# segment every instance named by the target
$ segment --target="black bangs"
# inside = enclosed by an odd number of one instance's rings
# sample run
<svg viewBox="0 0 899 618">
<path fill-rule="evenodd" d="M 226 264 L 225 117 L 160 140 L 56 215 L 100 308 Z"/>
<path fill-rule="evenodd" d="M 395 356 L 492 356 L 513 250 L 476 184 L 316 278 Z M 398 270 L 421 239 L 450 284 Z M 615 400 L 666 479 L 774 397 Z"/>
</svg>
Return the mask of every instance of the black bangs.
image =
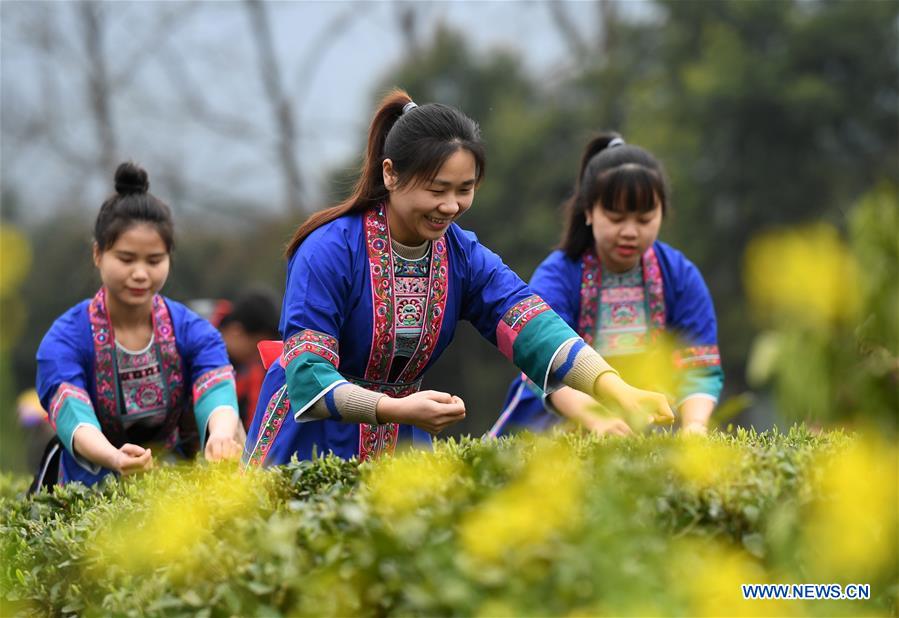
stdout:
<svg viewBox="0 0 899 618">
<path fill-rule="evenodd" d="M 588 204 L 595 205 L 599 204 L 605 210 L 624 213 L 643 213 L 653 211 L 659 203 L 664 216 L 667 199 L 664 181 L 659 173 L 636 163 L 627 163 L 602 172 L 586 197 Z"/>
<path fill-rule="evenodd" d="M 653 211 L 658 203 L 664 217 L 669 209 L 669 191 L 662 166 L 652 154 L 638 146 L 624 144 L 620 134 L 609 132 L 596 136 L 588 143 L 582 158 L 573 196 L 565 203 L 566 221 L 560 248 L 572 259 L 577 259 L 594 245 L 593 230 L 586 222 L 586 213 L 599 205 L 606 211 L 625 213 L 644 213 Z"/>
</svg>

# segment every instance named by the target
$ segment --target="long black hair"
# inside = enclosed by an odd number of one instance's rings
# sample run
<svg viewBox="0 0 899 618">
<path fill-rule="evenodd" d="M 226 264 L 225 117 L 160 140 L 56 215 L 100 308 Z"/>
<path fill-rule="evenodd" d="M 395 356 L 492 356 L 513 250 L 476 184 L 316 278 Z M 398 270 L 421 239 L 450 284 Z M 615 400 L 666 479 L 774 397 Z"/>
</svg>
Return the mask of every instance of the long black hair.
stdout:
<svg viewBox="0 0 899 618">
<path fill-rule="evenodd" d="M 660 202 L 663 216 L 668 212 L 669 191 L 663 168 L 657 159 L 641 147 L 625 144 L 619 133 L 607 132 L 594 137 L 587 145 L 581 161 L 573 195 L 564 205 L 566 222 L 560 247 L 570 258 L 577 259 L 594 244 L 593 232 L 586 222 L 586 212 L 599 205 L 605 210 L 621 212 L 651 212 Z"/>
<path fill-rule="evenodd" d="M 486 154 L 477 123 L 454 107 L 433 103 L 415 106 L 407 93 L 396 88 L 385 96 L 375 113 L 370 126 L 366 152 L 360 176 L 351 195 L 339 204 L 313 214 L 297 229 L 286 251 L 286 257 L 291 257 L 306 237 L 317 228 L 348 213 L 363 211 L 387 199 L 388 193 L 384 185 L 382 166 L 385 159 L 390 159 L 398 179 L 397 188 L 420 182 L 427 182 L 433 179 L 450 156 L 460 149 L 468 150 L 474 156 L 476 167 L 476 183 L 481 183 L 485 170 Z"/>
</svg>

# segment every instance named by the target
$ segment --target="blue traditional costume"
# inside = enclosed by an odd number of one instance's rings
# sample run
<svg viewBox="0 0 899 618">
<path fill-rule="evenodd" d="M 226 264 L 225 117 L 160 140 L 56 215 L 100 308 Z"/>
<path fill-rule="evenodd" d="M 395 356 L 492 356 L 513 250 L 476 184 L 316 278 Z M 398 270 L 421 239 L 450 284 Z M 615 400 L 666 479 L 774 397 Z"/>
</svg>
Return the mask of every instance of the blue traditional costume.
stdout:
<svg viewBox="0 0 899 618">
<path fill-rule="evenodd" d="M 603 271 L 599 260 L 592 249 L 575 261 L 560 250 L 554 251 L 539 265 L 529 284 L 579 335 L 619 369 L 626 380 L 631 381 L 627 367 L 632 365 L 638 374 L 643 357 L 662 332 L 668 331 L 678 341 L 672 362 L 678 378 L 674 394 L 678 407 L 689 397 L 704 397 L 717 401 L 724 383 L 717 343 L 716 317 L 710 294 L 698 269 L 682 253 L 657 240 L 642 257 L 641 262 L 631 272 L 619 274 Z M 511 384 L 502 413 L 488 435 L 495 436 L 504 435 L 523 429 L 542 432 L 562 419 L 548 408 L 542 391 L 525 376 L 520 376 Z"/>
<path fill-rule="evenodd" d="M 179 303 L 158 295 L 153 297 L 152 312 L 153 332 L 150 343 L 144 350 L 130 351 L 116 343 L 106 304 L 106 290 L 102 287 L 93 299 L 82 301 L 58 318 L 45 336 L 37 353 L 37 389 L 44 407 L 64 449 L 61 454 L 58 482 L 79 481 L 90 486 L 111 472 L 85 460 L 73 449 L 73 435 L 80 425 L 96 426 L 116 448 L 128 443 L 141 445 L 160 444 L 185 456 L 193 454 L 204 443 L 209 415 L 219 406 L 237 407 L 233 370 L 220 335 L 209 323 Z M 185 411 L 192 405 L 197 427 Z"/>
<path fill-rule="evenodd" d="M 584 348 L 598 358 L 554 312 L 493 253 L 481 245 L 473 234 L 451 224 L 442 238 L 425 245 L 422 260 L 402 259 L 390 238 L 385 204 L 364 212 L 344 215 L 314 230 L 290 258 L 280 327 L 284 342 L 280 359 L 269 367 L 246 445 L 245 458 L 249 465 L 282 464 L 295 455 L 302 460 L 331 452 L 343 458 L 369 459 L 394 450 L 398 440 L 430 448 L 432 436 L 418 427 L 390 423 L 378 424 L 372 410 L 371 422 L 344 422 L 333 394 L 351 383 L 396 398 L 418 392 L 424 374 L 449 344 L 461 318 L 470 321 L 480 333 L 544 389 L 553 390 L 562 382 L 572 385 L 574 357 Z M 598 370 L 576 383 L 591 392 Z"/>
</svg>

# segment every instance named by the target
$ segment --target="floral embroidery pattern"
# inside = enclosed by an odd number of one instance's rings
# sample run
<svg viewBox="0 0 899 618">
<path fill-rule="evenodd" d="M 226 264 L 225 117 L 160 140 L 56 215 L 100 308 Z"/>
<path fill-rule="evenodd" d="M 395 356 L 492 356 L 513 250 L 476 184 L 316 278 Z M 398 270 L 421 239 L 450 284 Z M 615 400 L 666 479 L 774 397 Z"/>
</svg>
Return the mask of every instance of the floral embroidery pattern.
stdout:
<svg viewBox="0 0 899 618">
<path fill-rule="evenodd" d="M 387 392 L 387 381 L 395 353 L 396 331 L 399 310 L 395 304 L 397 290 L 395 266 L 384 204 L 367 212 L 365 219 L 366 247 L 368 252 L 373 304 L 373 324 L 372 347 L 364 377 L 369 383 L 382 383 L 381 392 Z M 418 345 L 406 365 L 397 377 L 396 383 L 410 382 L 418 375 L 430 359 L 436 346 L 442 325 L 447 297 L 449 269 L 445 239 L 441 238 L 432 244 L 430 262 L 428 266 L 428 292 Z M 359 458 L 363 460 L 394 451 L 399 425 L 360 425 Z"/>
<path fill-rule="evenodd" d="M 386 454 L 393 455 L 397 441 L 399 425 L 394 423 L 382 424 L 384 425 L 360 424 L 360 436 L 358 456 L 360 461 L 366 461 Z M 421 379 L 413 383 L 397 384 L 374 384 L 370 381 L 348 378 L 352 382 L 360 386 L 384 393 L 391 397 L 403 397 L 419 391 L 421 384 Z"/>
<path fill-rule="evenodd" d="M 372 345 L 365 377 L 375 381 L 383 381 L 387 379 L 393 355 L 394 339 L 393 327 L 394 323 L 393 264 L 388 227 L 383 205 L 369 211 L 365 218 L 365 230 L 372 292 L 373 318 Z"/>
<path fill-rule="evenodd" d="M 284 345 L 283 362 L 284 367 L 304 352 L 309 352 L 319 356 L 332 364 L 335 368 L 339 366 L 338 343 L 337 339 L 325 333 L 309 329 L 305 329 L 288 338 Z"/>
<path fill-rule="evenodd" d="M 287 388 L 285 383 L 271 398 L 268 404 L 262 420 L 259 437 L 248 461 L 248 466 L 261 466 L 264 462 L 277 434 L 290 410 L 290 402 L 287 396 Z"/>
<path fill-rule="evenodd" d="M 600 310 L 600 296 L 602 276 L 600 262 L 595 254 L 588 252 L 582 256 L 582 271 L 578 333 L 588 345 L 594 346 L 596 323 Z M 653 247 L 650 247 L 642 258 L 645 299 L 649 314 L 649 325 L 653 338 L 666 328 L 666 309 L 664 297 L 664 283 L 658 260 Z"/>
<path fill-rule="evenodd" d="M 666 311 L 663 286 L 663 279 L 658 259 L 652 246 L 644 255 L 642 260 L 646 293 L 646 298 L 649 310 L 649 324 L 655 335 L 664 330 L 666 323 Z"/>
<path fill-rule="evenodd" d="M 681 369 L 718 366 L 721 364 L 719 350 L 717 345 L 711 345 L 707 346 L 696 346 L 684 348 L 677 350 L 674 355 L 674 360 L 675 366 Z"/>
<path fill-rule="evenodd" d="M 512 306 L 505 314 L 502 319 L 515 333 L 519 333 L 530 320 L 542 313 L 549 310 L 549 306 L 538 295 L 532 295 Z"/>
<path fill-rule="evenodd" d="M 123 430 L 118 414 L 116 365 L 113 333 L 106 309 L 105 296 L 105 288 L 101 288 L 95 296 L 88 308 L 95 354 L 95 381 L 97 402 L 96 411 L 99 421 L 104 432 L 113 435 L 122 434 Z"/>
<path fill-rule="evenodd" d="M 192 393 L 194 403 L 198 401 L 210 390 L 221 383 L 230 381 L 235 382 L 235 376 L 233 368 L 230 364 L 207 371 L 196 379 L 193 385 Z"/>
<path fill-rule="evenodd" d="M 114 335 L 106 306 L 105 288 L 101 288 L 90 303 L 88 309 L 95 354 L 95 381 L 97 400 L 97 416 L 104 433 L 114 445 L 124 443 L 124 432 L 119 410 L 118 382 Z M 184 381 L 181 357 L 177 349 L 171 316 L 163 299 L 157 294 L 153 299 L 152 315 L 154 338 L 161 362 L 164 382 L 169 388 L 168 414 L 161 435 L 168 436 L 167 443 L 174 439 L 183 401 Z"/>
<path fill-rule="evenodd" d="M 420 339 L 417 348 L 404 369 L 397 378 L 397 382 L 409 382 L 416 378 L 430 359 L 436 347 L 443 321 L 447 299 L 448 283 L 449 274 L 446 244 L 445 240 L 441 238 L 433 243 L 429 273 L 429 289 Z"/>
<path fill-rule="evenodd" d="M 596 329 L 596 321 L 598 314 L 601 273 L 597 256 L 588 252 L 582 257 L 582 272 L 580 292 L 580 308 L 578 324 L 578 333 L 588 345 L 593 346 Z"/>
</svg>

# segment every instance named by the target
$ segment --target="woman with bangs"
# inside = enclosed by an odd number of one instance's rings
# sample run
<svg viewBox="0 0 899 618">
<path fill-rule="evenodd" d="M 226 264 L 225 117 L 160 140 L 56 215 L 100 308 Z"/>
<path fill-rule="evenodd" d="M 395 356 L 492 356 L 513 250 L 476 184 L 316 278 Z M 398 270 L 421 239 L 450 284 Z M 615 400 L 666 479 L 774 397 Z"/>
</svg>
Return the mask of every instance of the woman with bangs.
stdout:
<svg viewBox="0 0 899 618">
<path fill-rule="evenodd" d="M 710 293 L 698 269 L 682 253 L 657 239 L 661 224 L 669 208 L 669 193 L 662 166 L 648 151 L 626 143 L 617 133 L 604 133 L 593 139 L 584 150 L 573 197 L 566 203 L 566 225 L 560 246 L 537 267 L 529 287 L 549 304 L 562 319 L 634 385 L 665 391 L 675 402 L 683 432 L 705 433 L 724 382 L 718 349 L 716 318 Z M 488 435 L 504 435 L 525 429 L 541 432 L 567 417 L 599 434 L 629 434 L 632 426 L 613 415 L 599 415 L 594 401 L 571 388 L 562 388 L 548 396 L 524 375 L 512 382 L 503 410 Z"/>
<path fill-rule="evenodd" d="M 454 394 L 420 389 L 423 376 L 450 343 L 459 320 L 467 320 L 544 391 L 550 392 L 564 385 L 617 410 L 670 423 L 674 416 L 664 395 L 632 387 L 570 328 L 560 317 L 472 233 L 461 229 L 456 221 L 473 205 L 474 195 L 484 175 L 485 153 L 477 124 L 454 107 L 438 104 L 416 105 L 406 93 L 397 89 L 386 96 L 373 116 L 362 171 L 353 194 L 341 203 L 312 215 L 297 229 L 287 251 L 287 280 L 280 324 L 282 341 L 270 343 L 265 353 L 268 369 L 246 443 L 245 460 L 251 466 L 270 465 L 332 453 L 340 457 L 365 460 L 392 453 L 399 442 L 430 448 L 433 436 L 466 416 L 466 404 Z"/>
</svg>

